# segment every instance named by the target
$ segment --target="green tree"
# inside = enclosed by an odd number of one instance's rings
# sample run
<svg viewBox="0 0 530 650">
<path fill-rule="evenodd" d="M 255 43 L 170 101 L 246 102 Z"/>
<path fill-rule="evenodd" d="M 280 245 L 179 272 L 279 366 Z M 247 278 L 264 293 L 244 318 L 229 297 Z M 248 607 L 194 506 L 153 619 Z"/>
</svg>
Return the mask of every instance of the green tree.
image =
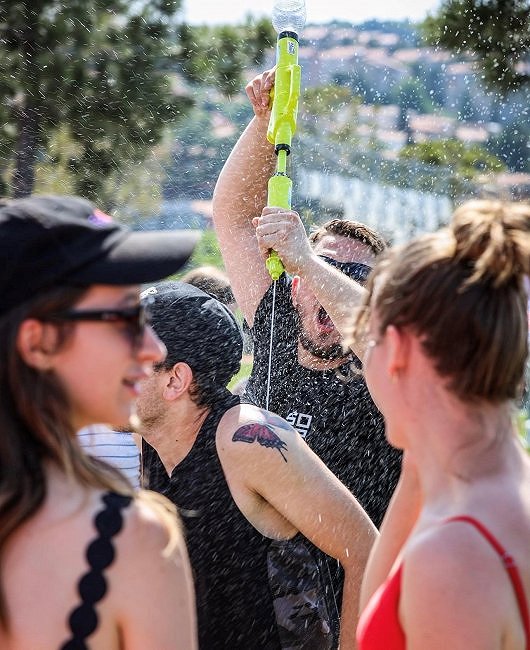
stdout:
<svg viewBox="0 0 530 650">
<path fill-rule="evenodd" d="M 433 105 L 424 85 L 420 79 L 415 77 L 409 77 L 402 81 L 393 92 L 395 98 L 395 102 L 403 111 L 407 112 L 413 110 L 419 113 L 427 113 L 432 112 Z"/>
<path fill-rule="evenodd" d="M 326 85 L 307 88 L 303 92 L 300 104 L 300 111 L 299 128 L 301 136 L 308 135 L 315 137 L 321 137 L 324 130 L 330 142 L 341 143 L 347 140 L 351 145 L 357 138 L 358 112 L 361 99 L 353 95 L 351 88 L 335 83 L 331 83 Z"/>
<path fill-rule="evenodd" d="M 488 84 L 506 94 L 530 82 L 530 76 L 520 68 L 520 64 L 526 62 L 530 45 L 530 0 L 444 0 L 437 14 L 428 18 L 423 25 L 424 34 L 431 43 L 445 47 L 459 53 L 473 52 L 484 70 L 485 79 Z"/>
<path fill-rule="evenodd" d="M 477 108 L 475 103 L 474 103 L 472 95 L 468 88 L 465 88 L 460 98 L 459 102 L 459 106 L 458 115 L 461 120 L 470 122 L 477 121 L 480 117 L 480 112 Z"/>
<path fill-rule="evenodd" d="M 75 192 L 96 199 L 103 179 L 121 167 L 124 161 L 139 160 L 161 137 L 165 125 L 181 115 L 189 103 L 171 93 L 168 77 L 158 65 L 167 53 L 167 39 L 181 0 L 143 0 L 133 3 L 122 0 L 71 0 L 66 3 L 55 0 L 21 0 L 0 3 L 0 89 L 3 97 L 2 118 L 4 137 L 1 144 L 3 160 L 12 160 L 11 195 L 20 196 L 30 194 L 34 186 L 36 161 L 46 150 L 50 136 L 58 125 L 67 126 L 77 152 L 67 162 L 75 177 Z"/>
<path fill-rule="evenodd" d="M 475 175 L 487 171 L 502 171 L 505 167 L 500 160 L 491 154 L 483 147 L 477 144 L 469 145 L 455 139 L 443 139 L 408 145 L 401 150 L 400 159 L 414 159 L 427 164 L 439 166 L 450 166 L 467 178 L 471 178 Z"/>
<path fill-rule="evenodd" d="M 194 27 L 184 23 L 177 27 L 178 52 L 174 57 L 180 69 L 191 83 L 200 83 L 205 81 L 205 74 L 208 68 L 205 43 L 209 40 L 207 28 Z"/>
<path fill-rule="evenodd" d="M 348 87 L 335 84 L 329 84 L 327 85 L 307 88 L 303 93 L 301 104 L 301 109 L 305 112 L 315 115 L 326 115 L 334 111 L 342 109 L 351 103 L 354 99 L 352 92 Z M 358 106 L 358 100 L 354 103 Z"/>
<path fill-rule="evenodd" d="M 210 55 L 212 60 L 216 62 L 215 69 L 215 78 L 220 89 L 226 96 L 230 96 L 239 90 L 242 84 L 242 79 L 241 75 L 245 61 L 244 50 L 238 30 L 231 26 L 224 26 L 217 30 L 214 48 Z"/>
<path fill-rule="evenodd" d="M 504 128 L 501 133 L 491 138 L 488 144 L 488 150 L 506 164 L 511 171 L 516 172 L 523 172 L 530 173 L 530 125 L 522 121 L 519 124 L 515 123 L 509 125 Z"/>
<path fill-rule="evenodd" d="M 251 19 L 247 19 L 246 24 L 242 27 L 245 41 L 245 47 L 252 63 L 257 66 L 261 66 L 264 60 L 266 52 L 270 51 L 275 46 L 276 38 L 276 34 L 271 22 L 268 18 L 261 18 L 254 24 Z"/>
<path fill-rule="evenodd" d="M 35 188 L 35 174 L 50 174 L 53 180 L 38 185 L 60 184 L 59 171 L 66 173 L 64 188 L 96 200 L 106 199 L 108 179 L 138 166 L 161 140 L 168 126 L 186 114 L 193 103 L 190 96 L 176 96 L 172 88 L 174 72 L 183 72 L 188 81 L 215 85 L 228 97 L 242 86 L 242 70 L 249 64 L 261 63 L 264 52 L 274 40 L 272 26 L 265 20 L 239 27 L 193 27 L 177 23 L 181 0 L 70 0 L 3 0 L 0 4 L 0 90 L 3 100 L 0 104 L 0 193 L 16 196 L 28 195 Z M 59 139 L 65 147 L 54 146 Z"/>
<path fill-rule="evenodd" d="M 246 23 L 240 26 L 223 25 L 214 27 L 181 25 L 178 30 L 179 48 L 175 58 L 189 81 L 194 84 L 209 83 L 214 84 L 225 96 L 230 97 L 242 87 L 242 71 L 249 65 L 261 65 L 266 52 L 271 49 L 275 41 L 275 33 L 269 20 L 263 19 L 254 24 L 248 17 Z"/>
<path fill-rule="evenodd" d="M 477 144 L 469 145 L 455 139 L 443 139 L 407 145 L 400 152 L 399 157 L 403 160 L 416 161 L 433 169 L 443 167 L 452 169 L 449 186 L 453 198 L 461 193 L 466 183 L 487 172 L 499 172 L 505 170 L 505 166 L 498 158 L 491 154 L 483 147 Z M 426 181 L 430 181 L 426 175 Z"/>
</svg>

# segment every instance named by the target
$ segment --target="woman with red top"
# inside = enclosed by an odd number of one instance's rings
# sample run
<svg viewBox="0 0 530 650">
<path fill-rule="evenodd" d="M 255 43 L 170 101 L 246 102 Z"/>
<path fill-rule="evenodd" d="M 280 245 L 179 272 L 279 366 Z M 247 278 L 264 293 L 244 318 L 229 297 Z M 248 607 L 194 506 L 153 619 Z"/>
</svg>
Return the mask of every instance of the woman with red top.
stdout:
<svg viewBox="0 0 530 650">
<path fill-rule="evenodd" d="M 356 324 L 355 333 L 367 337 L 364 371 L 373 398 L 385 416 L 388 441 L 405 452 L 402 476 L 366 571 L 361 597 L 362 615 L 358 630 L 359 650 L 521 650 L 530 647 L 528 613 L 530 593 L 530 461 L 518 439 L 514 425 L 514 402 L 520 396 L 527 349 L 527 299 L 523 278 L 530 273 L 530 205 L 492 201 L 470 201 L 456 210 L 449 228 L 419 238 L 389 252 L 374 270 L 368 289 L 367 308 Z"/>
</svg>

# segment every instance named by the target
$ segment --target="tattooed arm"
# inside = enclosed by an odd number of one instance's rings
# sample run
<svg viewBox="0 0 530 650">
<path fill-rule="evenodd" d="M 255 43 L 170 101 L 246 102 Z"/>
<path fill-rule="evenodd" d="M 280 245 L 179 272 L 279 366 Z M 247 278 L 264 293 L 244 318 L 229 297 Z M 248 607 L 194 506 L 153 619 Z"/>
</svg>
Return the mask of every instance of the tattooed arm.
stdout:
<svg viewBox="0 0 530 650">
<path fill-rule="evenodd" d="M 232 409 L 222 420 L 218 428 L 217 445 L 220 458 L 233 496 L 243 513 L 253 526 L 271 538 L 289 539 L 299 531 L 323 551 L 340 561 L 345 572 L 341 633 L 341 650 L 355 649 L 355 632 L 358 616 L 360 585 L 370 550 L 377 536 L 377 531 L 364 511 L 348 490 L 327 468 L 289 424 L 277 416 L 249 405 L 242 405 L 236 416 Z"/>
</svg>

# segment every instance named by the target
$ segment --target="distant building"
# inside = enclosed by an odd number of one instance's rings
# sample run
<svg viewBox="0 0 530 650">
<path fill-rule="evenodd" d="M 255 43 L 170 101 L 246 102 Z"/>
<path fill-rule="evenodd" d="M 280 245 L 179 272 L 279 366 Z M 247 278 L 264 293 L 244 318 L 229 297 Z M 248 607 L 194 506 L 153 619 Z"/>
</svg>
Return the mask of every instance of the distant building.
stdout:
<svg viewBox="0 0 530 650">
<path fill-rule="evenodd" d="M 411 112 L 408 120 L 412 138 L 415 143 L 425 142 L 431 140 L 437 140 L 451 138 L 455 136 L 456 122 L 454 118 L 432 114 L 419 115 Z"/>
<path fill-rule="evenodd" d="M 523 200 L 530 200 L 530 174 L 526 173 L 514 173 L 506 172 L 501 174 L 485 175 L 478 179 L 485 193 L 497 197 L 504 199 Z"/>
</svg>

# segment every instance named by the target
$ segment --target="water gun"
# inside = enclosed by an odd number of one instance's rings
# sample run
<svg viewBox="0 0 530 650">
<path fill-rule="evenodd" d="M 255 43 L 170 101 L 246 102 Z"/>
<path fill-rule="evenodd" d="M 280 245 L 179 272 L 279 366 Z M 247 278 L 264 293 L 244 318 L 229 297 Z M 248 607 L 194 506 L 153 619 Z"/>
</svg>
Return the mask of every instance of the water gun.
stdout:
<svg viewBox="0 0 530 650">
<path fill-rule="evenodd" d="M 267 205 L 291 209 L 292 181 L 287 174 L 287 158 L 291 151 L 292 138 L 296 130 L 301 80 L 301 69 L 298 63 L 298 35 L 304 26 L 306 17 L 304 0 L 277 0 L 273 10 L 272 19 L 273 25 L 278 33 L 276 55 L 275 85 L 271 94 L 272 104 L 267 136 L 268 140 L 274 145 L 277 158 L 275 174 L 269 179 Z M 277 281 L 285 269 L 276 251 L 271 251 L 266 261 L 266 267 L 273 281 Z"/>
</svg>

